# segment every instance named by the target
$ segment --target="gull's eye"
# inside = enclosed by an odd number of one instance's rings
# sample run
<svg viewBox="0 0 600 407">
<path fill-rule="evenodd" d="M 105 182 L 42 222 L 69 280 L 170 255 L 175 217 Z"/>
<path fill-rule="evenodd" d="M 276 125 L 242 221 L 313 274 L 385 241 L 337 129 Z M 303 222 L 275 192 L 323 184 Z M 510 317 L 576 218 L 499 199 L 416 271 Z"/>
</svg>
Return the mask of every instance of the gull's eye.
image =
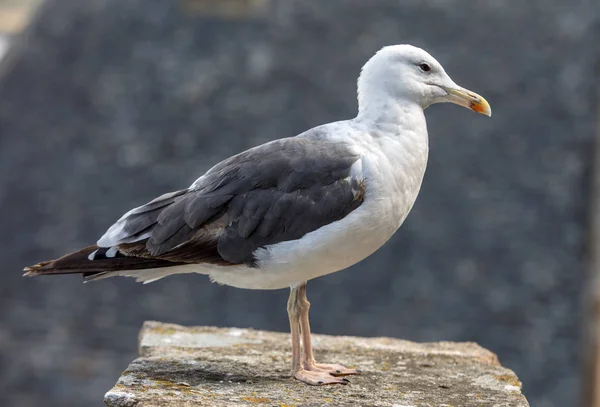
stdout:
<svg viewBox="0 0 600 407">
<path fill-rule="evenodd" d="M 425 63 L 421 63 L 419 66 L 420 69 L 424 72 L 429 72 L 431 70 L 431 66 L 429 64 Z"/>
</svg>

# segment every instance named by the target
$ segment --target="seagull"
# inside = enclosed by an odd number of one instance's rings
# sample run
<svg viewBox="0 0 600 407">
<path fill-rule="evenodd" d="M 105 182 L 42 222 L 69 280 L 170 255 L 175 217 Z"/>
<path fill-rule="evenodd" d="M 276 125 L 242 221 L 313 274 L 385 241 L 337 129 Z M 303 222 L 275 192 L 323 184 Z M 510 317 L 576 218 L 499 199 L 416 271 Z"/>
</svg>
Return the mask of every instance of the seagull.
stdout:
<svg viewBox="0 0 600 407">
<path fill-rule="evenodd" d="M 440 63 L 424 50 L 407 44 L 383 47 L 364 65 L 358 79 L 358 115 L 352 119 L 321 125 L 294 137 L 278 139 L 237 154 L 215 165 L 188 188 L 165 194 L 126 213 L 93 245 L 54 260 L 42 262 L 24 269 L 26 276 L 80 273 L 87 282 L 117 276 L 135 277 L 139 282 L 148 283 L 173 274 L 196 273 L 207 275 L 213 282 L 246 289 L 291 289 L 287 307 L 291 331 L 291 376 L 309 385 L 347 384 L 346 375 L 358 374 L 358 370 L 335 364 L 317 364 L 312 351 L 306 284 L 309 280 L 348 268 L 378 250 L 402 224 L 416 200 L 426 168 L 428 153 L 428 137 L 424 109 L 435 103 L 451 102 L 491 117 L 491 107 L 483 97 L 459 86 L 449 77 Z"/>
</svg>

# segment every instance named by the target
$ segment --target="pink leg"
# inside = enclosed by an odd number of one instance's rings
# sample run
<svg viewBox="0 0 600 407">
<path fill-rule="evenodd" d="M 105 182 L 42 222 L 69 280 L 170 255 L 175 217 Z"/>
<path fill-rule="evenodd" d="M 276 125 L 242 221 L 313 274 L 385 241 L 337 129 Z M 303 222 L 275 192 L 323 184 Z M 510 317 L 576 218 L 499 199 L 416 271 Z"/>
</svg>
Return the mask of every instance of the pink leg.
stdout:
<svg viewBox="0 0 600 407">
<path fill-rule="evenodd" d="M 292 341 L 292 363 L 291 374 L 294 375 L 296 371 L 298 371 L 300 367 L 300 328 L 298 318 L 291 313 L 289 309 L 293 309 L 293 298 L 291 293 L 288 302 L 288 313 L 290 324 L 291 333 Z"/>
<path fill-rule="evenodd" d="M 301 312 L 298 301 L 298 287 L 292 287 L 288 303 L 288 313 L 290 321 L 291 334 L 292 338 L 292 362 L 291 375 L 297 379 L 308 384 L 314 385 L 337 384 L 347 384 L 347 379 L 339 378 L 333 376 L 326 371 L 320 370 L 307 369 L 300 362 L 301 357 L 300 340 L 300 318 Z"/>
<path fill-rule="evenodd" d="M 356 369 L 350 369 L 338 364 L 317 364 L 315 361 L 312 349 L 310 325 L 309 320 L 309 313 L 310 303 L 306 297 L 306 283 L 305 283 L 298 287 L 298 302 L 300 310 L 300 325 L 302 336 L 303 351 L 302 364 L 303 368 L 310 371 L 319 371 L 326 372 L 332 375 L 337 376 L 352 375 L 361 373 Z"/>
</svg>

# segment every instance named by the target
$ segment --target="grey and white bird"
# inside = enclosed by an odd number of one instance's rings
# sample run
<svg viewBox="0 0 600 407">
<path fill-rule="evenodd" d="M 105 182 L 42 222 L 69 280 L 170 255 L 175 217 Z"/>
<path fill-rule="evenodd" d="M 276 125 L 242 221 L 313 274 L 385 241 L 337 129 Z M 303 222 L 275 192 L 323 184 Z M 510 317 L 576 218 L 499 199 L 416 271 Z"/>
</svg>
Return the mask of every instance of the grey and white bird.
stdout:
<svg viewBox="0 0 600 407">
<path fill-rule="evenodd" d="M 165 194 L 126 213 L 94 245 L 56 259 L 25 268 L 25 276 L 79 273 L 88 281 L 117 276 L 134 277 L 145 284 L 178 273 L 196 273 L 208 275 L 215 282 L 245 289 L 291 289 L 288 306 L 292 340 L 292 377 L 313 385 L 348 382 L 342 376 L 358 372 L 336 364 L 317 364 L 313 358 L 306 294 L 306 281 L 344 269 L 364 259 L 382 246 L 402 224 L 416 200 L 425 171 L 428 154 L 428 137 L 424 109 L 435 103 L 451 102 L 490 116 L 490 106 L 484 98 L 457 85 L 434 58 L 422 49 L 407 45 L 395 45 L 382 48 L 363 67 L 358 80 L 358 113 L 355 118 L 318 126 L 295 137 L 280 139 L 250 149 L 218 163 L 187 188 Z"/>
</svg>

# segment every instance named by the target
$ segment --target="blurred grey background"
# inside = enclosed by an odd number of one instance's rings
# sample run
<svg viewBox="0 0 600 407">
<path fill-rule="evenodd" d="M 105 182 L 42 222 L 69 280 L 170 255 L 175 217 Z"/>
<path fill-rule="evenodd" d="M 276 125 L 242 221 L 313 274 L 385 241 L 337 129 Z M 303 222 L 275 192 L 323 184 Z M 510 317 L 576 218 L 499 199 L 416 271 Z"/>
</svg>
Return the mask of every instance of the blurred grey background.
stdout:
<svg viewBox="0 0 600 407">
<path fill-rule="evenodd" d="M 451 105 L 435 106 L 427 111 L 431 149 L 430 162 L 420 196 L 408 220 L 392 240 L 377 253 L 353 268 L 309 283 L 313 330 L 319 333 L 397 337 L 421 341 L 475 341 L 499 355 L 501 363 L 517 372 L 532 407 L 577 406 L 581 383 L 583 296 L 588 261 L 589 203 L 598 111 L 600 11 L 597 1 L 533 0 L 529 2 L 436 0 L 186 0 L 46 0 L 31 14 L 22 11 L 40 0 L 0 0 L 0 33 L 10 46 L 0 65 L 0 254 L 2 261 L 0 292 L 0 406 L 101 406 L 103 396 L 136 353 L 136 333 L 146 318 L 184 324 L 231 326 L 287 331 L 286 291 L 246 291 L 212 284 L 203 276 L 172 277 L 143 287 L 126 278 L 84 285 L 76 276 L 30 279 L 21 278 L 22 267 L 93 243 L 122 213 L 166 191 L 183 188 L 219 160 L 262 142 L 293 135 L 318 124 L 352 117 L 356 111 L 355 81 L 361 65 L 384 44 L 411 43 L 431 51 L 458 83 L 487 97 L 495 115 L 489 119 Z"/>
</svg>

